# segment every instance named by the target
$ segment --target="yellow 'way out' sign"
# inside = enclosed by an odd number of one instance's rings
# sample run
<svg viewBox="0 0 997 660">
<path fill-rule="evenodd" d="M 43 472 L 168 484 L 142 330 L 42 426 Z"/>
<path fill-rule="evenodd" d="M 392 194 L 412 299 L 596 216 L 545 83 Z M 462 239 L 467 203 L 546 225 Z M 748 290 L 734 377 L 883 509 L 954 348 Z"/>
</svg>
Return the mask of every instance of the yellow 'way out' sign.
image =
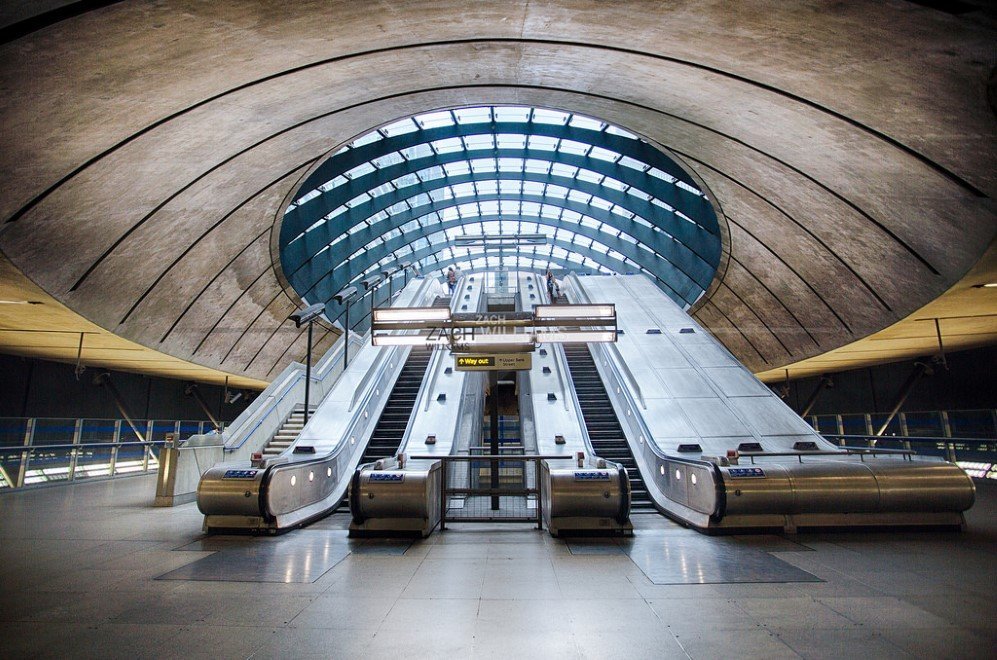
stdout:
<svg viewBox="0 0 997 660">
<path fill-rule="evenodd" d="M 509 354 L 481 355 L 461 355 L 455 356 L 455 367 L 457 371 L 480 371 L 503 370 L 529 370 L 532 366 L 532 355 L 528 353 L 513 353 Z"/>
</svg>

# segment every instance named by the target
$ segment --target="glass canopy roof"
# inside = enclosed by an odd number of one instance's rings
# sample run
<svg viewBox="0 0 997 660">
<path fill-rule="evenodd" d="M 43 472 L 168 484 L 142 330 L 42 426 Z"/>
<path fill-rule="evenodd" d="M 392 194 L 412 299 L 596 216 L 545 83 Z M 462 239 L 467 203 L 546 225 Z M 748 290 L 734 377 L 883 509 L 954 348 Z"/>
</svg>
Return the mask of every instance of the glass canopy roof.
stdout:
<svg viewBox="0 0 997 660">
<path fill-rule="evenodd" d="M 280 228 L 280 252 L 283 271 L 294 288 L 307 302 L 330 302 L 335 293 L 370 276 L 408 261 L 425 274 L 454 264 L 462 269 L 567 270 L 583 273 L 646 273 L 674 300 L 688 308 L 708 287 L 719 263 L 721 243 L 716 215 L 710 202 L 687 173 L 668 156 L 634 134 L 600 120 L 554 110 L 516 106 L 485 106 L 431 112 L 400 120 L 359 137 L 336 152 L 307 178 L 286 210 Z M 547 238 L 544 245 L 457 247 L 454 239 L 467 235 L 511 236 L 537 233 Z"/>
</svg>

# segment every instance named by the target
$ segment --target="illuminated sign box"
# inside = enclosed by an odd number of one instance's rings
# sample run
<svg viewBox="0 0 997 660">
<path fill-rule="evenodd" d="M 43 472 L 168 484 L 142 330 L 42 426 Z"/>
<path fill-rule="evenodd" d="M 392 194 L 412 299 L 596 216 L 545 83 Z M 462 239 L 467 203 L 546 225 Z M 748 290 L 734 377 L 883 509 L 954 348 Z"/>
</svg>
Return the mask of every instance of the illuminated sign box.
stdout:
<svg viewBox="0 0 997 660">
<path fill-rule="evenodd" d="M 514 353 L 510 354 L 482 355 L 461 355 L 455 356 L 455 367 L 456 371 L 529 370 L 532 366 L 532 355 L 528 353 Z"/>
</svg>

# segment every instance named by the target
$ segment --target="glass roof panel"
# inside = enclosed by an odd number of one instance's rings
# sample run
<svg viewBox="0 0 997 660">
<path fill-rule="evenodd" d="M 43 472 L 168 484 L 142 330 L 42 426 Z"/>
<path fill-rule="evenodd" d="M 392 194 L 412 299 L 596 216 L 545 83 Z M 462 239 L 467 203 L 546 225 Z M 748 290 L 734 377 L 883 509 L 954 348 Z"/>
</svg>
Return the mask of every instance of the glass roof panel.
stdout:
<svg viewBox="0 0 997 660">
<path fill-rule="evenodd" d="M 383 134 L 389 137 L 406 134 L 418 130 L 418 127 L 411 118 L 407 118 L 382 127 L 380 130 Z"/>
<path fill-rule="evenodd" d="M 460 124 L 483 123 L 490 122 L 492 118 L 491 108 L 487 107 L 474 107 L 470 108 L 455 109 L 453 112 Z"/>
<path fill-rule="evenodd" d="M 528 121 L 530 113 L 530 108 L 522 107 L 497 106 L 493 109 L 495 116 L 497 122 L 524 122 Z"/>
<path fill-rule="evenodd" d="M 414 118 L 421 128 L 426 129 L 435 128 L 445 126 L 452 126 L 454 122 L 453 115 L 448 111 L 443 111 L 419 115 Z"/>
<path fill-rule="evenodd" d="M 558 111 L 538 108 L 533 109 L 533 121 L 537 123 L 563 125 L 567 122 L 569 115 L 566 113 Z"/>
<path fill-rule="evenodd" d="M 556 110 L 518 106 L 479 106 L 429 112 L 402 119 L 359 137 L 317 168 L 286 210 L 280 238 L 281 262 L 293 286 L 314 301 L 330 293 L 310 290 L 319 284 L 307 281 L 308 273 L 323 273 L 323 268 L 301 268 L 309 260 L 341 259 L 343 237 L 360 234 L 370 238 L 355 266 L 369 271 L 370 259 L 386 265 L 408 254 L 441 263 L 458 257 L 493 267 L 500 263 L 543 264 L 553 258 L 606 272 L 625 264 L 628 271 L 646 270 L 633 262 L 637 255 L 657 255 L 646 271 L 663 286 L 676 268 L 670 261 L 678 249 L 711 256 L 703 264 L 715 264 L 720 251 L 716 218 L 703 193 L 690 183 L 695 179 L 632 132 L 597 119 Z M 465 233 L 540 233 L 559 243 L 511 250 L 450 249 L 452 238 Z M 297 239 L 321 227 L 327 227 L 318 237 L 322 244 Z M 521 128 L 493 134 L 492 121 Z M 600 236 L 620 249 L 594 248 Z M 554 203 L 523 202 L 522 196 L 544 197 Z M 589 259 L 563 246 L 598 252 Z M 690 304 L 704 292 L 699 289 L 682 302 Z M 477 156 L 500 149 L 504 152 L 468 160 L 471 151 Z M 446 222 L 432 238 L 421 235 Z M 432 129 L 437 140 L 429 141 L 421 133 Z M 576 204 L 585 214 L 556 205 Z M 632 200 L 651 201 L 652 211 Z M 641 142 L 641 147 L 628 148 L 627 141 Z M 680 229 L 687 222 L 696 229 Z M 707 244 L 686 246 L 689 241 Z M 634 214 L 641 209 L 648 218 Z M 635 177 L 633 171 L 650 175 Z"/>
<path fill-rule="evenodd" d="M 606 125 L 604 122 L 578 115 L 572 115 L 571 119 L 569 123 L 571 126 L 581 128 L 592 130 L 601 131 Z"/>
</svg>

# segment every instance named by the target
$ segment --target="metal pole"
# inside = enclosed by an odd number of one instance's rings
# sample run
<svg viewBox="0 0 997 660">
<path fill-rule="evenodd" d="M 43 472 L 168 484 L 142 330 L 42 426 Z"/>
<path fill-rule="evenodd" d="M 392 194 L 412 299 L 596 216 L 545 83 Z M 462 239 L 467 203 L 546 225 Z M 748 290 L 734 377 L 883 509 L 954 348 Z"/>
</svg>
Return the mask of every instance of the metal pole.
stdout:
<svg viewBox="0 0 997 660">
<path fill-rule="evenodd" d="M 825 375 L 821 375 L 817 386 L 809 398 L 800 414 L 801 417 L 805 418 L 809 413 L 816 403 L 820 395 L 824 389 L 832 384 L 832 380 L 830 376 Z"/>
<path fill-rule="evenodd" d="M 440 529 L 441 531 L 445 531 L 446 527 L 446 516 L 448 500 L 447 497 L 448 471 L 448 463 L 445 459 L 441 461 L 441 488 L 440 486 L 441 499 L 440 506 L 441 506 Z"/>
<path fill-rule="evenodd" d="M 938 358 L 942 365 L 947 369 L 948 369 L 947 361 L 940 326 L 940 320 L 935 317 L 934 322 L 939 350 Z"/>
<path fill-rule="evenodd" d="M 131 416 L 130 416 L 118 391 L 111 380 L 109 374 L 105 372 L 97 375 L 94 379 L 94 384 L 98 386 L 103 386 L 107 388 L 120 413 L 140 441 L 144 442 L 146 439 L 138 429 Z M 199 398 L 195 397 L 205 410 L 209 417 L 211 417 L 210 413 Z"/>
<path fill-rule="evenodd" d="M 307 424 L 309 415 L 310 388 L 311 376 L 312 347 L 313 337 L 313 321 L 308 321 L 307 340 L 306 371 L 305 393 L 304 406 L 304 424 Z"/>
<path fill-rule="evenodd" d="M 498 394 L 498 371 L 489 371 L 491 399 L 490 404 L 490 451 L 493 456 L 499 456 L 499 417 Z M 499 488 L 499 461 L 496 457 L 491 462 L 491 473 L 490 486 L 494 490 Z M 491 500 L 491 510 L 499 510 L 499 495 L 493 494 Z"/>
<path fill-rule="evenodd" d="M 345 371 L 348 364 L 349 335 L 350 329 L 349 317 L 350 305 L 350 301 L 347 299 L 345 314 L 345 325 L 344 323 L 345 330 L 344 337 L 345 341 L 344 348 L 343 370 Z"/>
<path fill-rule="evenodd" d="M 185 394 L 192 397 L 212 423 L 215 429 L 220 430 L 221 426 L 219 422 L 213 414 L 201 395 L 195 383 L 191 383 L 185 390 Z M 106 383 L 109 387 L 113 387 L 108 379 Z M 113 388 L 112 393 L 116 392 Z M 126 414 L 126 421 L 128 419 Z"/>
<path fill-rule="evenodd" d="M 536 497 L 537 527 L 538 531 L 543 529 L 542 509 L 543 492 L 542 494 L 542 474 L 541 459 L 537 459 L 535 462 L 535 481 Z"/>
<path fill-rule="evenodd" d="M 924 375 L 930 375 L 930 370 L 927 364 L 922 362 L 917 362 L 914 370 L 905 382 L 897 396 L 895 403 L 886 419 L 875 434 L 877 436 L 882 436 L 888 426 L 904 403 L 906 399 L 919 379 Z"/>
</svg>

